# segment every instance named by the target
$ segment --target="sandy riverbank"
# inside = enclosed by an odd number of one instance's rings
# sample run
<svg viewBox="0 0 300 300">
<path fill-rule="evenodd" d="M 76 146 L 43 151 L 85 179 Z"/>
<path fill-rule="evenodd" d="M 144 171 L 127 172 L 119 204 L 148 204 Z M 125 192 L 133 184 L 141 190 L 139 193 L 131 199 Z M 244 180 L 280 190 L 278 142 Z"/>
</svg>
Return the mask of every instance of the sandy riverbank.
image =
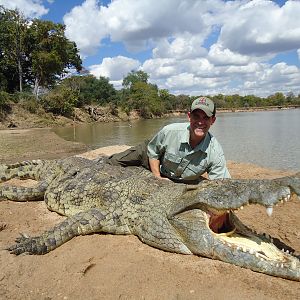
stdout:
<svg viewBox="0 0 300 300">
<path fill-rule="evenodd" d="M 4 250 L 0 250 L 0 299 L 300 299 L 300 283 L 257 273 L 221 262 L 196 256 L 187 256 L 169 253 L 147 246 L 132 236 L 94 235 L 77 237 L 55 250 L 43 256 L 24 256 L 15 257 Z M 123 150 L 125 146 L 115 146 L 99 149 L 86 153 L 87 149 L 84 145 L 63 141 L 48 129 L 30 129 L 28 130 L 0 130 L 0 163 L 10 163 L 26 159 L 47 158 L 56 158 L 85 153 L 86 157 L 93 158 L 102 153 L 107 154 Z M 5 230 L 0 231 L 0 248 L 12 244 L 20 231 L 37 235 L 63 218 L 48 211 L 43 202 L 16 203 L 3 201 L 0 204 L 0 225 L 6 224 Z M 268 218 L 264 210 L 257 207 L 249 207 L 240 212 L 239 216 L 246 224 L 260 232 L 265 231 L 300 251 L 300 201 L 293 199 L 288 204 L 277 206 L 272 217 Z M 229 162 L 228 166 L 233 177 L 238 178 L 275 178 L 289 173 L 278 170 L 271 170 L 248 164 Z"/>
</svg>

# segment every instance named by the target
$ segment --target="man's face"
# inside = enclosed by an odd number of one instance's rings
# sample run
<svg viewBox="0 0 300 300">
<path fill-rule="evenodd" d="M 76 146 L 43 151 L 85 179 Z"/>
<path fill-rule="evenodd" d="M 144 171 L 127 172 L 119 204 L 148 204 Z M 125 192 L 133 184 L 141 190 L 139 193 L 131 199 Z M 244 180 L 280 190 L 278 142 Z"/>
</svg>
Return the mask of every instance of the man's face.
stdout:
<svg viewBox="0 0 300 300">
<path fill-rule="evenodd" d="M 215 122 L 216 118 L 215 116 L 209 117 L 205 114 L 205 112 L 199 109 L 197 109 L 192 112 L 188 112 L 188 117 L 190 122 L 191 134 L 191 138 L 200 140 L 203 139 L 206 134 L 209 130 L 212 124 Z"/>
</svg>

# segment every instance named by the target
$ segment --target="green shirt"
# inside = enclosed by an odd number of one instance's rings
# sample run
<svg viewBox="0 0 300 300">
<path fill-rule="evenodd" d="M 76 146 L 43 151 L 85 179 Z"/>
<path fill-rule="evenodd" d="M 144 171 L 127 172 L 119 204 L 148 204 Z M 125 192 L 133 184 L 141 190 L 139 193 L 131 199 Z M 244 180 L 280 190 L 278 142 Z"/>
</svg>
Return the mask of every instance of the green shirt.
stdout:
<svg viewBox="0 0 300 300">
<path fill-rule="evenodd" d="M 212 134 L 208 133 L 202 141 L 193 149 L 189 143 L 190 130 L 189 132 L 190 124 L 188 123 L 174 123 L 164 127 L 149 141 L 147 154 L 150 159 L 157 159 L 161 161 L 160 170 L 162 175 L 177 181 L 188 182 L 199 181 L 201 175 L 207 172 L 209 179 L 219 179 L 230 178 L 229 172 L 226 166 L 226 162 L 222 148 L 220 144 Z"/>
</svg>

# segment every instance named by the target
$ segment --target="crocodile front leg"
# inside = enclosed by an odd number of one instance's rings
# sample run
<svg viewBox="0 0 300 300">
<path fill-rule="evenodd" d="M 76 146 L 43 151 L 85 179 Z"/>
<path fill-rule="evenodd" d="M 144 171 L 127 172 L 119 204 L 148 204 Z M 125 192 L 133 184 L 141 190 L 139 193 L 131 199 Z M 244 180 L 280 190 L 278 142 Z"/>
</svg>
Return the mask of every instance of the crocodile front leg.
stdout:
<svg viewBox="0 0 300 300">
<path fill-rule="evenodd" d="M 114 233 L 115 228 L 111 220 L 110 214 L 102 210 L 94 208 L 88 210 L 67 218 L 52 229 L 43 233 L 41 236 L 33 237 L 28 237 L 23 235 L 16 240 L 16 244 L 11 246 L 7 249 L 10 253 L 18 255 L 23 253 L 39 255 L 47 253 L 63 244 L 76 236 L 89 234 L 104 231 Z"/>
</svg>

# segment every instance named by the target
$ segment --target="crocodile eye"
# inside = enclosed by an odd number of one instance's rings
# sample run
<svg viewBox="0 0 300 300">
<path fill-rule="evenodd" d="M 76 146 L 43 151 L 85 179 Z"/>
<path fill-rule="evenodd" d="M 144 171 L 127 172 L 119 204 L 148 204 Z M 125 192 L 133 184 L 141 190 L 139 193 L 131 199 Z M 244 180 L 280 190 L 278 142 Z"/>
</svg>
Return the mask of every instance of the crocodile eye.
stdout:
<svg viewBox="0 0 300 300">
<path fill-rule="evenodd" d="M 72 175 L 74 177 L 80 172 L 77 170 L 75 171 L 74 172 Z"/>
</svg>

